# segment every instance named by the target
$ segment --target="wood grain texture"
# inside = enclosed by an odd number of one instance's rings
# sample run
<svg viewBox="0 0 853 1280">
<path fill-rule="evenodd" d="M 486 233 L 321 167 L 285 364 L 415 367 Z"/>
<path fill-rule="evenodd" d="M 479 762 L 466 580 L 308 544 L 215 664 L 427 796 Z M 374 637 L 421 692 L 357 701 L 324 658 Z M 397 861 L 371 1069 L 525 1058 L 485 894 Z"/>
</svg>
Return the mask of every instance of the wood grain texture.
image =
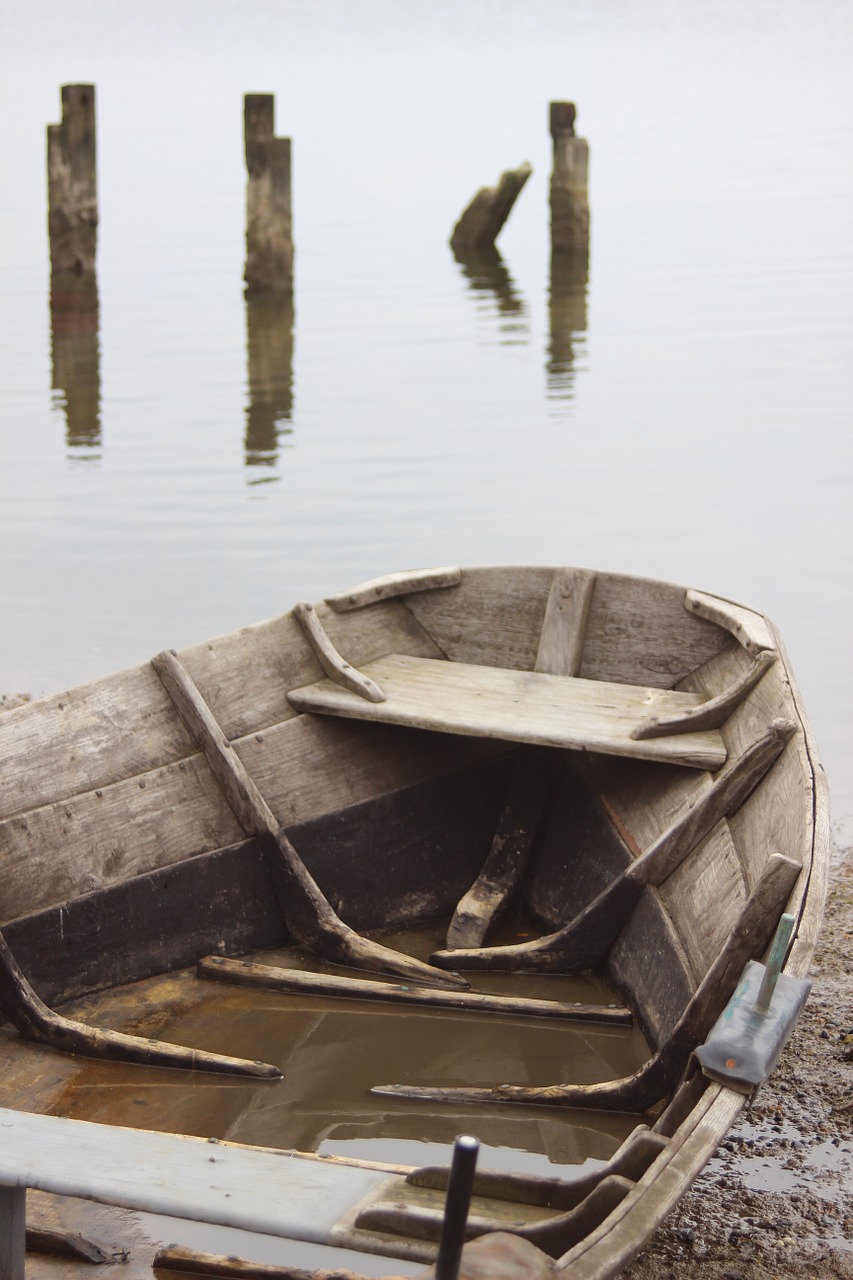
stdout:
<svg viewBox="0 0 853 1280">
<path fill-rule="evenodd" d="M 738 1117 L 744 1106 L 744 1098 L 721 1086 L 711 1086 L 650 1169 L 612 1212 L 591 1232 L 558 1259 L 558 1276 L 581 1280 L 608 1280 L 624 1268 L 663 1220 L 715 1151 L 721 1139 Z"/>
<path fill-rule="evenodd" d="M 679 717 L 668 718 L 660 716 L 651 717 L 634 731 L 634 736 L 641 738 L 663 736 L 672 733 L 713 728 L 720 728 L 776 660 L 778 655 L 773 650 L 763 650 L 755 657 L 750 667 L 727 690 L 699 706 L 687 710 Z"/>
<path fill-rule="evenodd" d="M 328 680 L 290 692 L 290 701 L 298 710 L 468 735 L 674 762 L 690 767 L 717 769 L 724 763 L 727 754 L 717 731 L 640 741 L 631 736 L 633 729 L 651 713 L 669 715 L 697 704 L 694 695 L 645 687 L 557 677 L 541 673 L 496 669 L 395 654 L 361 666 L 362 673 L 375 680 L 387 695 L 381 703 L 367 703 Z"/>
<path fill-rule="evenodd" d="M 267 728 L 294 716 L 286 697 L 288 690 L 320 677 L 322 671 L 292 612 L 180 651 L 179 656 L 226 735 L 232 740 Z M 324 604 L 316 604 L 315 611 L 333 645 L 356 667 L 389 651 L 401 651 L 440 658 L 441 652 L 401 601 L 390 600 L 342 617 Z"/>
<path fill-rule="evenodd" d="M 694 590 L 686 592 L 684 603 L 687 610 L 696 617 L 702 618 L 728 630 L 753 658 L 763 651 L 774 647 L 772 635 L 766 619 L 762 615 L 727 600 Z"/>
<path fill-rule="evenodd" d="M 199 977 L 231 984 L 294 994 L 304 993 L 350 1000 L 361 1000 L 509 1016 L 530 1017 L 626 1026 L 631 1024 L 631 1011 L 618 1007 L 484 994 L 472 992 L 446 992 L 430 990 L 413 990 L 408 986 L 348 977 L 344 978 L 301 970 L 228 959 L 220 956 L 209 956 L 200 959 L 197 970 Z"/>
<path fill-rule="evenodd" d="M 39 702 L 25 704 L 0 716 L 0 758 L 15 764 L 0 771 L 0 817 L 4 818 L 112 783 L 117 779 L 148 771 L 154 764 L 163 765 L 179 760 L 192 752 L 192 746 L 155 675 L 146 664 L 102 681 L 94 682 Z"/>
<path fill-rule="evenodd" d="M 188 673 L 174 653 L 166 651 L 151 660 L 185 725 L 203 751 L 212 772 L 245 832 L 258 838 L 266 851 L 278 900 L 290 931 L 312 951 L 335 963 L 396 974 L 415 982 L 437 985 L 466 986 L 465 980 L 453 975 L 441 975 L 418 960 L 396 952 L 358 934 L 338 917 L 245 767 L 222 732 Z"/>
<path fill-rule="evenodd" d="M 461 582 L 462 570 L 456 567 L 444 567 L 387 574 L 359 585 L 349 590 L 325 599 L 325 603 L 336 613 L 350 612 L 394 597 L 455 586 Z"/>
<path fill-rule="evenodd" d="M 5 921 L 180 861 L 185 857 L 233 844 L 242 839 L 243 830 L 203 757 L 194 747 L 195 755 L 152 772 L 25 813 L 0 824 L 4 874 L 0 887 L 0 921 Z M 281 824 L 302 822 L 498 754 L 499 744 L 391 728 L 300 716 L 232 745 Z"/>
<path fill-rule="evenodd" d="M 3 1141 L 0 1145 L 0 1185 L 15 1188 L 27 1187 L 145 1211 L 324 1243 L 344 1211 L 372 1191 L 393 1180 L 393 1176 L 377 1169 L 320 1161 L 308 1156 L 214 1141 L 0 1109 Z"/>
<path fill-rule="evenodd" d="M 587 570 L 560 569 L 555 571 L 549 595 L 535 663 L 533 670 L 553 675 L 575 677 L 580 673 L 587 626 L 595 584 L 595 574 Z"/>
<path fill-rule="evenodd" d="M 489 930 L 515 896 L 528 865 L 533 846 L 560 773 L 560 762 L 549 758 L 553 754 L 538 748 L 524 747 L 516 756 L 506 801 L 489 854 L 476 880 L 458 904 L 447 931 L 446 945 L 449 949 L 474 947 L 482 944 Z M 594 585 L 594 574 L 586 571 L 563 570 L 555 573 L 548 601 L 534 670 L 559 676 L 576 676 L 580 666 L 590 601 Z"/>
<path fill-rule="evenodd" d="M 790 721 L 777 720 L 735 760 L 730 761 L 695 805 L 615 878 L 563 928 L 547 936 L 511 946 L 437 952 L 432 958 L 434 963 L 466 969 L 503 968 L 563 971 L 591 967 L 599 962 L 616 939 L 647 885 L 661 885 L 729 813 L 736 812 L 753 792 L 777 759 L 797 727 Z M 735 923 L 742 898 L 736 898 L 731 907 L 731 924 Z M 700 899 L 696 908 L 704 914 L 715 899 Z M 679 927 L 681 902 L 675 901 L 674 923 Z M 738 864 L 737 854 L 729 837 L 734 864 Z M 703 977 L 707 964 L 700 969 L 697 979 Z M 712 871 L 718 864 L 711 860 Z"/>
<path fill-rule="evenodd" d="M 196 1070 L 252 1078 L 280 1078 L 281 1072 L 274 1065 L 250 1061 L 96 1027 L 67 1018 L 49 1009 L 33 990 L 0 932 L 0 1010 L 15 1026 L 24 1039 L 69 1053 L 106 1060 L 134 1063 L 149 1066 Z"/>
<path fill-rule="evenodd" d="M 384 701 L 385 694 L 375 683 L 351 665 L 336 649 L 322 625 L 314 608 L 310 603 L 302 602 L 294 607 L 293 613 L 300 625 L 306 638 L 320 665 L 328 677 L 344 688 L 372 702 Z"/>
<path fill-rule="evenodd" d="M 26 1189 L 13 1185 L 5 1185 L 0 1179 L 0 1280 L 25 1280 L 25 1231 Z"/>
<path fill-rule="evenodd" d="M 724 819 L 660 887 L 661 902 L 669 914 L 688 960 L 693 980 L 699 984 L 736 924 L 748 893 L 741 863 L 727 823 Z"/>
</svg>

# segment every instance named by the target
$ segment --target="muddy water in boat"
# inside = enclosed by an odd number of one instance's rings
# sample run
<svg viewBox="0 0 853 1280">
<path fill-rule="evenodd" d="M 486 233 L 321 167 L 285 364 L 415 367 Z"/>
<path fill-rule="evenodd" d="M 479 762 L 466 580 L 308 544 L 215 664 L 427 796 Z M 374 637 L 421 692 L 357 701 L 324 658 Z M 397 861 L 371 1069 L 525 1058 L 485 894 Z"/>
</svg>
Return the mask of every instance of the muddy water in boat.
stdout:
<svg viewBox="0 0 853 1280">
<path fill-rule="evenodd" d="M 197 979 L 187 972 L 169 978 L 151 979 L 114 993 L 88 999 L 77 1005 L 81 1018 L 193 1046 L 278 1064 L 284 1080 L 257 1082 L 78 1060 L 72 1066 L 36 1049 L 25 1055 L 20 1084 L 32 1094 L 32 1061 L 37 1058 L 52 1112 L 75 1118 L 395 1163 L 416 1164 L 444 1161 L 455 1136 L 474 1124 L 483 1145 L 481 1164 L 541 1173 L 608 1157 L 637 1122 L 633 1116 L 534 1109 L 441 1107 L 424 1102 L 402 1103 L 369 1095 L 372 1084 L 405 1082 L 442 1085 L 495 1084 L 508 1080 L 540 1085 L 566 1078 L 584 1084 L 631 1074 L 647 1055 L 643 1037 L 632 1027 L 415 1009 L 381 1004 L 259 992 Z M 619 1001 L 594 977 L 559 978 L 477 974 L 477 991 L 617 1006 Z M 383 939 L 424 958 L 442 942 L 441 929 L 428 927 Z M 264 963 L 306 966 L 297 952 L 267 952 L 252 958 Z M 3 1093 L 15 1093 L 14 1072 Z"/>
</svg>

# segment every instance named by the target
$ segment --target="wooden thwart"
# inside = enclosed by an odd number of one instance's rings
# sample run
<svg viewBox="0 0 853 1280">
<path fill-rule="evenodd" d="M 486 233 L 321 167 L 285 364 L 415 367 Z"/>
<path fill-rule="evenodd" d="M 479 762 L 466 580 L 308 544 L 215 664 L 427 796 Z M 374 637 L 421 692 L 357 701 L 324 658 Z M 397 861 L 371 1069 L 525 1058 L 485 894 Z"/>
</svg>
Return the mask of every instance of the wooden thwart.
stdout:
<svg viewBox="0 0 853 1280">
<path fill-rule="evenodd" d="M 561 1084 L 541 1086 L 511 1085 L 441 1088 L 394 1085 L 374 1086 L 371 1094 L 451 1103 L 498 1102 L 642 1112 L 671 1092 L 685 1069 L 694 1046 L 703 1040 L 729 999 L 747 960 L 764 950 L 802 867 L 783 855 L 772 855 L 740 913 L 736 926 L 684 1010 L 669 1037 L 656 1053 L 632 1076 L 590 1085 Z"/>
<path fill-rule="evenodd" d="M 436 986 L 467 987 L 465 980 L 444 972 L 362 937 L 341 921 L 310 874 L 209 709 L 192 679 L 173 651 L 164 651 L 151 660 L 177 711 L 206 758 L 212 772 L 243 829 L 261 841 L 268 856 L 288 928 L 299 941 L 327 959 L 339 964 L 388 972 L 416 982 Z"/>
<path fill-rule="evenodd" d="M 386 694 L 383 702 L 371 702 L 344 689 L 329 679 L 290 692 L 287 699 L 299 711 L 403 725 L 422 729 L 669 762 L 702 769 L 718 769 L 726 760 L 726 748 L 717 730 L 685 733 L 667 738 L 635 739 L 631 734 L 652 716 L 680 716 L 703 702 L 697 694 L 438 660 L 393 654 L 363 665 L 361 674 L 374 682 Z"/>
<path fill-rule="evenodd" d="M 796 730 L 795 723 L 781 719 L 772 723 L 763 735 L 718 774 L 712 786 L 697 799 L 691 808 L 665 831 L 568 924 L 553 933 L 525 943 L 496 947 L 437 951 L 430 960 L 441 967 L 471 969 L 508 969 L 564 972 L 591 967 L 600 961 L 615 941 L 647 885 L 661 885 L 719 822 L 738 810 L 772 766 Z"/>
<path fill-rule="evenodd" d="M 198 976 L 228 983 L 274 991 L 411 1005 L 427 1009 L 438 1008 L 470 1012 L 546 1018 L 629 1026 L 633 1018 L 629 1009 L 622 1007 L 534 999 L 467 992 L 447 992 L 429 989 L 414 990 L 406 986 L 347 977 L 341 977 L 212 956 L 201 959 L 197 969 Z"/>
</svg>

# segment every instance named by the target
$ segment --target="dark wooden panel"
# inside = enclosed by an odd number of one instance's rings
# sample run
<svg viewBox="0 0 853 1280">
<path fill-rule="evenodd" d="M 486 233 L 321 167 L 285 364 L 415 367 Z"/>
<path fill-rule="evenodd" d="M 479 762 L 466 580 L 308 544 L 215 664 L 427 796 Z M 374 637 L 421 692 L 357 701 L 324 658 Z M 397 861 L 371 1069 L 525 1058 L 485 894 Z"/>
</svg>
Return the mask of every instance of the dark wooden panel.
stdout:
<svg viewBox="0 0 853 1280">
<path fill-rule="evenodd" d="M 93 991 L 193 964 L 202 955 L 214 952 L 242 954 L 288 942 L 260 845 L 253 839 L 200 855 L 6 924 L 4 934 L 21 967 L 42 998 L 52 1004 Z M 470 884 L 488 851 L 507 784 L 509 756 L 287 828 L 289 837 L 345 922 L 362 931 L 402 926 L 451 911 L 461 892 Z"/>
</svg>

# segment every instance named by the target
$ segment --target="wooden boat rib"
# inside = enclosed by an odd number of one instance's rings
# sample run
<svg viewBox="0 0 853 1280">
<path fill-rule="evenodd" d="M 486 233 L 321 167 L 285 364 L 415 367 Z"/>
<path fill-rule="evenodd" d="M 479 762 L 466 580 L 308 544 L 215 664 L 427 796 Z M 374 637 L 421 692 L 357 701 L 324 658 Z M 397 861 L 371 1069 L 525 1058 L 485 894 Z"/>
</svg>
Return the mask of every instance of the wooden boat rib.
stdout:
<svg viewBox="0 0 853 1280">
<path fill-rule="evenodd" d="M 651 1055 L 634 1072 L 614 1080 L 485 1083 L 396 1085 L 374 1080 L 392 1114 L 402 1097 L 432 1104 L 613 1109 L 637 1113 L 625 1142 L 591 1174 L 543 1180 L 498 1170 L 477 1174 L 469 1235 L 511 1231 L 550 1259 L 553 1272 L 605 1280 L 634 1255 L 704 1165 L 759 1082 L 736 1065 L 742 1049 L 702 1055 L 736 1017 L 769 1070 L 803 1001 L 825 895 L 828 835 L 826 786 L 781 641 L 768 620 L 740 605 L 668 584 L 589 570 L 498 567 L 396 574 L 207 643 L 0 716 L 0 858 L 0 1008 L 14 1028 L 0 1033 L 4 1063 L 27 1062 L 0 1090 L 0 1231 L 3 1280 L 23 1276 L 23 1208 L 27 1187 L 329 1243 L 412 1261 L 434 1259 L 446 1178 L 440 1171 L 287 1154 L 289 1211 L 277 1214 L 236 1189 L 276 1176 L 268 1151 L 225 1143 L 215 1189 L 197 1177 L 195 1140 L 37 1114 L 61 1107 L 54 1081 L 79 1070 L 79 1058 L 58 1069 L 58 1051 L 252 1076 L 278 1076 L 278 1064 L 157 1042 L 54 1011 L 56 1006 L 130 983 L 181 971 L 184 993 L 220 976 L 281 991 L 289 979 L 272 965 L 229 958 L 300 944 L 324 961 L 375 971 L 369 980 L 311 977 L 328 998 L 378 999 L 469 1016 L 562 1021 L 573 1011 L 517 995 L 480 995 L 482 970 L 563 973 L 595 967 L 644 1031 Z M 768 1015 L 745 1009 L 747 962 L 763 959 L 783 912 L 793 918 L 794 938 Z M 428 964 L 370 936 L 445 917 L 448 940 Z M 521 911 L 537 936 L 500 946 L 500 924 Z M 331 1217 L 310 1209 L 325 1180 L 336 1187 Z M 116 1187 L 116 1151 L 133 1166 L 134 1178 Z M 81 1141 L 89 1152 L 85 1179 L 73 1154 Z M 174 1168 L 163 1189 L 152 1164 Z M 607 1019 L 594 1002 L 579 1017 Z"/>
</svg>

